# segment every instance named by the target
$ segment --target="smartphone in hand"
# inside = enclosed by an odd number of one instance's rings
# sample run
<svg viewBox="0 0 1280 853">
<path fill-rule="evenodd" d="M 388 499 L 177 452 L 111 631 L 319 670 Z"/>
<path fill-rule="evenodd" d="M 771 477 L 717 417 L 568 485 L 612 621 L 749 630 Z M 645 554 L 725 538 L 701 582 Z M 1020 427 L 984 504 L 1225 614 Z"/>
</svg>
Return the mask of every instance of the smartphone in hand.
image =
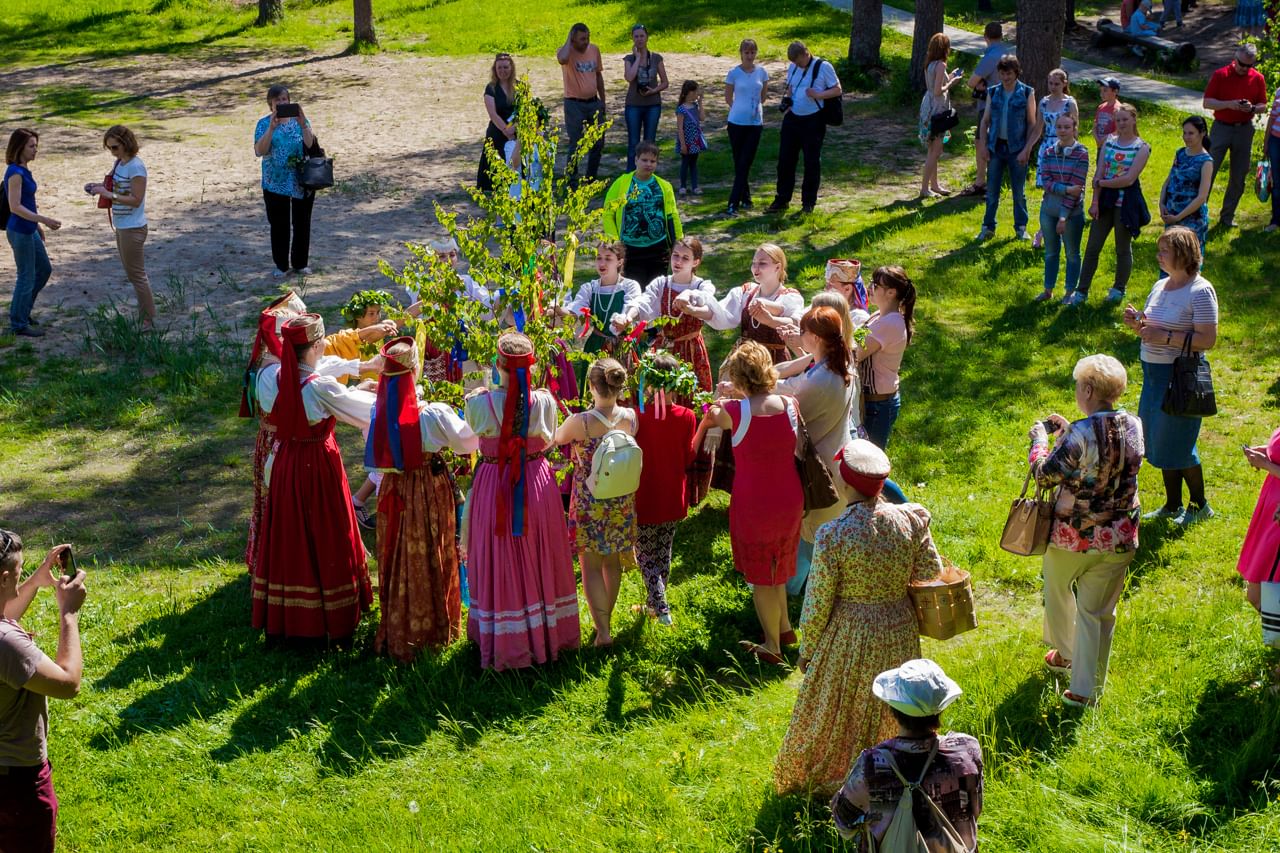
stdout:
<svg viewBox="0 0 1280 853">
<path fill-rule="evenodd" d="M 300 105 L 295 103 L 281 103 L 277 104 L 275 113 L 277 118 L 297 118 L 301 115 Z"/>
<path fill-rule="evenodd" d="M 62 574 L 74 578 L 78 572 L 78 567 L 71 547 L 68 546 L 59 553 L 59 559 L 62 569 Z"/>
</svg>

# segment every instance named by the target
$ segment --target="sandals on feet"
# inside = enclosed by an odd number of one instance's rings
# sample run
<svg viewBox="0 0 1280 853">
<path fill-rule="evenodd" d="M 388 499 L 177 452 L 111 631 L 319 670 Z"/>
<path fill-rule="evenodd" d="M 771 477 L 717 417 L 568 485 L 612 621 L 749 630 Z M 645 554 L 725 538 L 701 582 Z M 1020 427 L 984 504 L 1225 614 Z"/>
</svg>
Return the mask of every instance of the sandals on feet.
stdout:
<svg viewBox="0 0 1280 853">
<path fill-rule="evenodd" d="M 1044 661 L 1046 668 L 1058 674 L 1067 675 L 1071 675 L 1071 662 L 1064 659 L 1060 654 L 1057 649 L 1051 649 L 1044 655 Z"/>
<path fill-rule="evenodd" d="M 769 651 L 764 647 L 758 644 L 748 640 L 743 640 L 738 642 L 744 649 L 757 657 L 760 661 L 776 665 L 784 665 L 785 661 L 783 657 Z"/>
<path fill-rule="evenodd" d="M 1083 708 L 1087 708 L 1096 707 L 1098 701 L 1093 697 L 1087 697 L 1076 694 L 1069 690 L 1063 692 L 1062 697 L 1064 704 L 1074 707 Z"/>
</svg>

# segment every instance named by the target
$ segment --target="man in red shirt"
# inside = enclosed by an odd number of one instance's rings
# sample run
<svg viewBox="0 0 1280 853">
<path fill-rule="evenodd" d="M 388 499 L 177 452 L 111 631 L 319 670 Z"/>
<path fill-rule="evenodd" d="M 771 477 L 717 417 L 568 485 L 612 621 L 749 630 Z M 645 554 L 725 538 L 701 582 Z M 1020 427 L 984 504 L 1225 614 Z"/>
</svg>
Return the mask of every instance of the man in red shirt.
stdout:
<svg viewBox="0 0 1280 853">
<path fill-rule="evenodd" d="M 1257 47 L 1250 42 L 1238 46 L 1233 63 L 1214 72 L 1209 81 L 1203 100 L 1204 109 L 1213 110 L 1214 120 L 1210 135 L 1210 152 L 1213 158 L 1215 180 L 1226 156 L 1230 153 L 1230 172 L 1219 220 L 1223 227 L 1234 227 L 1234 215 L 1245 186 L 1246 177 L 1251 165 L 1252 142 L 1254 134 L 1253 116 L 1268 111 L 1265 78 L 1254 67 L 1258 60 Z"/>
</svg>

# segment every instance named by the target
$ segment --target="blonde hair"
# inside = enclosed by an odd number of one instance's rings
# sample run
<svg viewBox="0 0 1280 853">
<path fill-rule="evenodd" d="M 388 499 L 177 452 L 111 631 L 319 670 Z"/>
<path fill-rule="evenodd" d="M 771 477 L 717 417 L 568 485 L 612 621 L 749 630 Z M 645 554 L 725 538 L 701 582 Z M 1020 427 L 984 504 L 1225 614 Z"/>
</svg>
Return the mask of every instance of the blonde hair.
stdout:
<svg viewBox="0 0 1280 853">
<path fill-rule="evenodd" d="M 1063 89 L 1064 95 L 1069 94 L 1070 81 L 1068 72 L 1062 68 L 1055 68 L 1048 73 L 1047 78 L 1051 79 L 1055 77 L 1061 77 L 1063 84 Z"/>
<path fill-rule="evenodd" d="M 1202 258 L 1199 240 L 1193 231 L 1183 226 L 1174 226 L 1163 232 L 1158 238 L 1158 246 L 1162 244 L 1168 248 L 1174 265 L 1189 274 L 1194 275 L 1199 272 L 1202 262 Z"/>
<path fill-rule="evenodd" d="M 814 295 L 810 307 L 826 307 L 833 308 L 840 315 L 842 326 L 842 334 L 846 347 L 850 347 L 853 339 L 853 324 L 848 301 L 843 294 L 832 290 L 823 290 Z"/>
<path fill-rule="evenodd" d="M 1093 386 L 1095 392 L 1101 401 L 1114 404 L 1124 393 L 1127 387 L 1127 373 L 1123 365 L 1114 357 L 1104 354 L 1095 354 L 1079 359 L 1073 370 L 1073 379 L 1078 383 L 1085 383 Z"/>
<path fill-rule="evenodd" d="M 588 380 L 592 388 L 602 396 L 617 397 L 621 395 L 626 388 L 627 380 L 627 372 L 619 362 L 612 358 L 602 358 L 595 361 L 591 366 L 588 373 Z"/>
<path fill-rule="evenodd" d="M 785 283 L 787 279 L 787 259 L 784 250 L 779 246 L 773 243 L 763 243 L 758 247 L 757 251 L 765 253 L 769 258 L 780 266 L 779 282 Z"/>
<path fill-rule="evenodd" d="M 1114 112 L 1119 113 L 1123 112 L 1129 114 L 1133 119 L 1135 126 L 1135 131 L 1136 133 L 1138 118 L 1138 111 L 1132 104 L 1120 102 L 1116 106 Z"/>
<path fill-rule="evenodd" d="M 731 353 L 726 362 L 726 370 L 733 385 L 745 395 L 750 396 L 772 392 L 778 380 L 778 374 L 769 351 L 762 345 L 754 341 L 745 341 Z"/>
</svg>

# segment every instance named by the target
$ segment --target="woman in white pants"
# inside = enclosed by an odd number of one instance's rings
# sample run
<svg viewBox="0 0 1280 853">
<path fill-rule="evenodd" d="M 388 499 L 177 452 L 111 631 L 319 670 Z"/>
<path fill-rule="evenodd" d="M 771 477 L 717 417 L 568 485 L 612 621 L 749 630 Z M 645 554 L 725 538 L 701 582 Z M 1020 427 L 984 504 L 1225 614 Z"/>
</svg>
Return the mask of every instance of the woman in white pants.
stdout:
<svg viewBox="0 0 1280 853">
<path fill-rule="evenodd" d="M 1062 693 L 1064 702 L 1077 706 L 1095 706 L 1105 682 L 1117 603 L 1123 590 L 1126 571 L 1137 549 L 1140 508 L 1137 493 L 1137 480 L 1144 449 L 1141 421 L 1116 405 L 1128 385 L 1124 365 L 1110 356 L 1098 354 L 1080 359 L 1073 372 L 1076 402 L 1085 417 L 1072 423 L 1056 413 L 1031 427 L 1029 461 L 1034 479 L 1041 488 L 1061 487 L 1057 494 L 1049 545 L 1043 559 L 1045 611 L 1044 638 L 1051 648 L 1044 658 L 1047 668 L 1070 677 L 1070 687 Z M 1050 453 L 1046 425 L 1053 430 L 1056 445 Z"/>
</svg>

